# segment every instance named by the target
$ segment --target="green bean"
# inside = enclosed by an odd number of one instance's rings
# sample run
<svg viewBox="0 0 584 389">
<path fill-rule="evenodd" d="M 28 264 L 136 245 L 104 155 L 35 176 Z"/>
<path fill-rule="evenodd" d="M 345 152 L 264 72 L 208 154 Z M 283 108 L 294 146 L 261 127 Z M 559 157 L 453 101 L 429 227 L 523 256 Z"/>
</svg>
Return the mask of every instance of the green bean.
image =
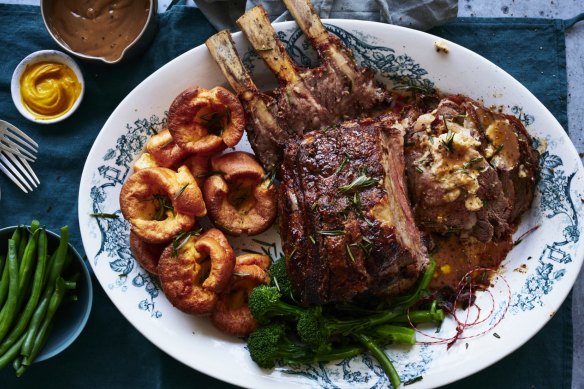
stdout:
<svg viewBox="0 0 584 389">
<path fill-rule="evenodd" d="M 12 323 L 16 315 L 16 309 L 18 301 L 18 293 L 19 295 L 18 286 L 19 282 L 18 275 L 18 271 L 17 254 L 14 240 L 10 239 L 8 241 L 8 257 L 9 279 L 9 289 L 6 303 L 2 309 L 2 315 L 0 323 L 0 342 L 9 330 Z"/>
<path fill-rule="evenodd" d="M 37 258 L 37 251 L 39 230 L 37 228 L 30 236 L 22 258 L 21 258 L 19 270 L 19 295 L 17 309 L 19 311 L 25 299 L 30 286 L 31 276 L 35 267 L 35 261 Z"/>
<path fill-rule="evenodd" d="M 44 275 L 47 258 L 47 246 L 48 244 L 46 230 L 41 228 L 38 240 L 38 258 L 35 270 L 32 289 L 30 297 L 16 325 L 12 329 L 9 336 L 0 344 L 0 356 L 4 353 L 19 339 L 26 329 L 29 322 L 37 306 L 42 290 L 42 283 Z"/>
<path fill-rule="evenodd" d="M 5 302 L 7 297 L 9 283 L 8 278 L 9 274 L 8 270 L 8 266 L 5 265 L 2 271 L 0 278 L 0 309 L 3 308 Z M 12 235 L 12 239 L 13 239 L 15 243 L 15 247 L 19 247 L 19 245 L 22 239 L 22 229 L 19 225 L 15 230 Z M 3 314 L 0 318 L 1 321 Z"/>
<path fill-rule="evenodd" d="M 47 282 L 50 288 L 54 287 L 56 279 L 59 277 L 63 269 L 65 263 L 68 250 L 68 226 L 63 226 L 60 231 L 61 234 L 59 244 L 56 251 L 56 256 L 51 266 Z"/>
<path fill-rule="evenodd" d="M 61 235 L 59 245 L 54 254 L 54 258 L 51 257 L 50 266 L 47 270 L 48 274 L 45 281 L 44 293 L 31 321 L 31 324 L 28 329 L 21 350 L 21 354 L 25 356 L 30 356 L 32 351 L 39 327 L 47 311 L 49 301 L 55 287 L 55 283 L 61 272 L 62 271 L 68 249 L 68 227 L 65 226 L 60 229 Z"/>
<path fill-rule="evenodd" d="M 46 286 L 48 282 L 49 274 L 49 269 L 51 269 L 54 263 L 55 259 L 57 255 L 57 251 L 54 251 L 51 256 L 48 260 L 46 267 L 47 271 L 45 271 L 45 274 L 44 274 L 42 286 L 43 286 L 43 291 Z"/>
<path fill-rule="evenodd" d="M 20 354 L 24 356 L 28 356 L 31 354 L 33 347 L 35 338 L 38 331 L 41 326 L 49 305 L 51 295 L 48 296 L 44 295 L 37 307 L 34 313 L 26 332 L 24 336 L 24 340 L 21 347 Z"/>
<path fill-rule="evenodd" d="M 6 262 L 6 256 L 2 254 L 0 254 L 0 274 L 4 273 L 3 272 L 4 266 Z"/>
<path fill-rule="evenodd" d="M 26 238 L 25 240 L 23 234 L 25 229 L 21 227 L 23 226 L 19 226 L 18 225 L 12 234 L 12 239 L 17 250 L 20 250 L 20 245 L 22 241 L 26 241 Z M 18 261 L 19 264 L 20 262 L 20 256 L 15 257 Z M 17 254 L 18 256 L 18 251 Z"/>
<path fill-rule="evenodd" d="M 8 266 L 8 262 L 6 259 L 6 265 L 3 270 L 0 280 L 0 309 L 2 309 L 6 300 L 8 293 L 8 289 L 9 283 L 8 279 L 9 275 Z"/>
<path fill-rule="evenodd" d="M 5 353 L 6 354 L 0 355 L 0 369 L 4 368 L 9 363 L 14 360 L 17 356 L 24 339 L 24 335 Z"/>
<path fill-rule="evenodd" d="M 35 337 L 34 343 L 31 352 L 28 356 L 25 355 L 21 365 L 28 366 L 37 358 L 38 354 L 46 342 L 52 326 L 55 315 L 68 289 L 65 280 L 61 277 L 57 277 L 55 289 L 51 297 L 46 315 L 40 328 L 37 335 Z"/>
<path fill-rule="evenodd" d="M 20 238 L 20 241 L 17 247 L 18 250 L 17 255 L 18 262 L 20 265 L 20 261 L 24 254 L 25 249 L 28 242 L 28 239 L 25 238 L 26 232 L 27 231 L 26 227 L 22 226 L 18 227 L 22 230 L 22 234 Z"/>
</svg>

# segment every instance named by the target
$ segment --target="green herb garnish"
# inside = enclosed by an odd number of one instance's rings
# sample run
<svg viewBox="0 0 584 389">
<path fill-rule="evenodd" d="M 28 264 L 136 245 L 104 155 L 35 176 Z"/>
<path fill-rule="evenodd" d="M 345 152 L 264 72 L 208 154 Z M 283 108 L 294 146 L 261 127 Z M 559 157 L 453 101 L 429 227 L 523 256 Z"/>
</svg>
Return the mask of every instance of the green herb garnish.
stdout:
<svg viewBox="0 0 584 389">
<path fill-rule="evenodd" d="M 178 252 L 189 240 L 193 236 L 198 236 L 202 232 L 201 228 L 196 230 L 182 232 L 175 236 L 173 239 L 171 251 L 171 256 L 174 257 L 178 256 Z"/>
<path fill-rule="evenodd" d="M 467 169 L 472 167 L 479 162 L 483 160 L 483 158 L 481 157 L 477 157 L 473 158 L 463 164 L 463 168 Z"/>
<path fill-rule="evenodd" d="M 177 199 L 182 195 L 184 191 L 190 184 L 188 183 L 186 184 L 179 190 L 175 196 L 175 199 Z"/>
<path fill-rule="evenodd" d="M 351 249 L 349 245 L 347 243 L 346 248 L 347 254 L 348 254 L 352 262 L 355 263 L 355 259 Z"/>
<path fill-rule="evenodd" d="M 157 211 L 154 217 L 155 220 L 160 221 L 165 219 L 165 216 L 167 211 L 171 211 L 174 216 L 175 211 L 172 204 L 168 198 L 164 196 L 159 194 L 155 194 L 154 196 L 153 194 L 153 199 L 159 203 L 159 208 L 158 206 Z"/>
<path fill-rule="evenodd" d="M 115 219 L 119 218 L 119 215 L 110 213 L 90 213 L 90 216 L 98 218 L 106 218 Z"/>
<path fill-rule="evenodd" d="M 345 156 L 343 160 L 339 166 L 335 171 L 333 174 L 334 175 L 335 175 L 340 172 L 343 168 L 349 161 L 350 160 L 348 155 L 345 151 Z"/>
<path fill-rule="evenodd" d="M 447 128 L 447 132 L 446 138 L 441 140 L 443 147 L 450 153 L 454 152 L 453 151 L 453 141 L 455 133 L 448 127 L 446 119 L 443 115 L 442 117 L 446 130 Z"/>
<path fill-rule="evenodd" d="M 324 236 L 337 236 L 344 235 L 346 231 L 342 230 L 318 230 L 317 233 Z"/>
<path fill-rule="evenodd" d="M 377 185 L 379 182 L 378 180 L 367 176 L 365 172 L 361 172 L 359 176 L 353 180 L 350 184 L 339 187 L 339 191 L 344 193 L 362 189 Z"/>
</svg>

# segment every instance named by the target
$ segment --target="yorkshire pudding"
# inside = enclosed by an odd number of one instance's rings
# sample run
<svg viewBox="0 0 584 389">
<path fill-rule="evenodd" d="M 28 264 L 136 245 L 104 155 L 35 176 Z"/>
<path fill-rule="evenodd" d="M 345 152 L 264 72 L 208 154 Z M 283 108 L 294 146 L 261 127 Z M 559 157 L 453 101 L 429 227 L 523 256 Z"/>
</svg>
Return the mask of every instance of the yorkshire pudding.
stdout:
<svg viewBox="0 0 584 389">
<path fill-rule="evenodd" d="M 169 301 L 177 308 L 185 313 L 201 315 L 210 313 L 214 310 L 218 297 L 218 293 L 222 292 L 229 283 L 234 266 L 235 258 L 233 250 L 222 232 L 216 229 L 211 229 L 200 235 L 188 234 L 179 242 L 174 242 L 164 249 L 158 265 L 158 273 L 162 288 Z"/>
<path fill-rule="evenodd" d="M 202 189 L 205 179 L 214 172 L 210 172 L 211 168 L 210 159 L 210 155 L 202 154 L 195 154 L 190 156 L 185 160 L 184 160 L 183 164 L 188 167 L 198 184 Z"/>
<path fill-rule="evenodd" d="M 135 259 L 145 270 L 154 275 L 158 275 L 157 267 L 162 253 L 166 246 L 164 243 L 159 244 L 147 243 L 138 237 L 135 232 L 131 231 L 130 234 L 130 248 Z"/>
<path fill-rule="evenodd" d="M 216 227 L 233 236 L 238 236 L 242 234 L 253 235 L 259 234 L 271 226 L 276 216 L 277 209 L 276 196 L 276 189 L 271 180 L 267 179 L 264 170 L 252 155 L 244 152 L 234 152 L 216 156 L 211 159 L 212 170 L 223 173 L 211 176 L 204 182 L 203 193 L 209 216 Z"/>
<path fill-rule="evenodd" d="M 188 152 L 177 145 L 168 129 L 165 129 L 150 137 L 146 144 L 146 151 L 156 163 L 159 166 L 170 168 L 176 167 L 188 154 Z"/>
<path fill-rule="evenodd" d="M 169 109 L 168 116 L 168 127 L 175 142 L 184 150 L 190 153 L 198 153 L 211 154 L 236 145 L 243 135 L 245 126 L 244 111 L 238 99 L 233 93 L 222 87 L 216 87 L 210 90 L 199 87 L 194 87 L 186 90 L 176 97 Z"/>
<path fill-rule="evenodd" d="M 150 154 L 146 152 L 139 157 L 133 165 L 133 168 L 134 172 L 145 169 L 155 167 L 159 167 L 160 165 L 152 158 L 151 154 Z"/>
<path fill-rule="evenodd" d="M 214 311 L 211 316 L 211 320 L 214 326 L 220 330 L 231 335 L 241 337 L 249 335 L 257 326 L 257 322 L 252 315 L 248 306 L 248 299 L 251 292 L 255 287 L 261 284 L 270 284 L 270 279 L 267 270 L 271 263 L 271 259 L 268 256 L 260 254 L 245 254 L 236 257 L 234 270 L 227 290 L 220 294 Z"/>
<path fill-rule="evenodd" d="M 173 237 L 183 231 L 191 230 L 195 224 L 195 216 L 204 216 L 207 211 L 199 188 L 189 169 L 181 165 L 177 172 L 163 167 L 157 167 L 140 170 L 129 177 L 122 187 L 120 194 L 120 204 L 123 217 L 132 224 L 132 229 L 139 238 L 149 243 L 161 243 L 170 241 Z"/>
</svg>

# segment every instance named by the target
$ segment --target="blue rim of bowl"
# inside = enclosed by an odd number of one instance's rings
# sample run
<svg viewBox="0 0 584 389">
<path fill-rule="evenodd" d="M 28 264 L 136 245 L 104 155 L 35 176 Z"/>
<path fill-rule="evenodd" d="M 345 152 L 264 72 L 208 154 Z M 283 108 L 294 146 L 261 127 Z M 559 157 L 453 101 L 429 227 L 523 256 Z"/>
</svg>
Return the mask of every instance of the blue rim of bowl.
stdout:
<svg viewBox="0 0 584 389">
<path fill-rule="evenodd" d="M 93 291 L 91 275 L 86 262 L 73 245 L 69 241 L 68 245 L 74 256 L 78 261 L 83 273 L 82 276 L 88 281 L 83 284 L 86 286 L 87 302 L 84 307 L 83 315 L 76 328 L 74 331 L 68 334 L 65 341 L 55 346 L 49 351 L 45 345 L 33 363 L 40 362 L 49 359 L 67 349 L 79 336 L 86 326 L 92 309 L 93 301 Z M 0 235 L 5 232 L 14 231 L 18 226 L 10 226 L 6 227 L 0 228 Z M 46 229 L 47 234 L 59 240 L 60 235 L 50 230 Z M 51 337 L 49 334 L 49 341 Z"/>
<path fill-rule="evenodd" d="M 12 75 L 10 86 L 12 99 L 14 104 L 21 115 L 32 122 L 42 124 L 50 124 L 62 121 L 69 117 L 77 110 L 83 99 L 85 91 L 85 81 L 81 69 L 73 58 L 67 54 L 57 50 L 40 50 L 32 53 L 25 57 L 16 67 Z M 41 119 L 36 117 L 24 107 L 21 99 L 20 86 L 20 79 L 27 65 L 37 63 L 44 60 L 52 60 L 70 67 L 76 75 L 81 85 L 81 92 L 77 99 L 69 110 L 60 116 L 50 119 Z"/>
</svg>

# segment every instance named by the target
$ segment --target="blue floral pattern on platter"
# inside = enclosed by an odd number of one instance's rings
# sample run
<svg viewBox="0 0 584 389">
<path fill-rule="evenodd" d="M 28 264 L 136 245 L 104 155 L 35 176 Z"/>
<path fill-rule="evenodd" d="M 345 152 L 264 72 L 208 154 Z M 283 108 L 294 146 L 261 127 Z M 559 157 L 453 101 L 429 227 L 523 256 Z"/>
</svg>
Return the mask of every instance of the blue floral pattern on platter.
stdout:
<svg viewBox="0 0 584 389">
<path fill-rule="evenodd" d="M 132 163 L 142 151 L 149 136 L 165 127 L 165 118 L 153 115 L 148 118 L 140 118 L 126 125 L 125 132 L 101 157 L 102 162 L 93 173 L 90 195 L 93 213 L 113 213 L 120 216 L 116 219 L 97 218 L 100 247 L 93 259 L 94 266 L 100 261 L 106 261 L 115 277 L 106 287 L 124 292 L 131 288 L 142 290 L 142 298 L 135 302 L 136 308 L 153 319 L 163 318 L 164 313 L 157 306 L 157 300 L 161 294 L 156 280 L 136 263 L 129 248 L 129 224 L 122 218 L 120 209 L 107 209 L 109 197 L 118 195 L 121 186 L 132 170 Z M 537 258 L 537 265 L 526 277 L 519 290 L 513 290 L 509 307 L 511 314 L 516 315 L 542 307 L 546 298 L 565 275 L 580 237 L 579 213 L 573 199 L 572 181 L 576 174 L 576 170 L 568 170 L 559 156 L 552 153 L 547 140 L 535 142 L 541 153 L 541 169 L 535 213 L 546 219 L 554 219 L 554 223 L 563 229 L 563 239 L 547 241 L 542 252 L 531 257 Z M 435 86 L 428 77 L 428 72 L 406 54 L 397 55 L 393 48 L 373 45 L 339 27 L 327 25 L 327 29 L 340 38 L 353 52 L 359 65 L 377 70 L 380 76 L 396 85 L 414 86 L 429 89 Z M 351 386 L 377 388 L 391 386 L 381 368 L 366 354 L 334 363 L 303 366 L 288 366 L 277 368 L 278 372 L 312 386 L 335 388 Z M 437 345 L 417 345 L 412 349 L 388 349 L 403 382 L 414 381 L 425 375 L 439 353 Z M 309 67 L 317 65 L 315 52 L 298 29 L 277 32 L 288 52 L 300 65 Z M 244 243 L 245 247 L 266 250 L 275 257 L 279 247 L 274 243 L 256 241 Z M 259 56 L 251 49 L 244 53 L 242 60 L 247 68 L 253 72 L 258 64 Z M 514 106 L 509 109 L 528 127 L 537 120 L 518 106 Z M 505 312 L 502 306 L 498 306 L 491 323 Z"/>
</svg>

